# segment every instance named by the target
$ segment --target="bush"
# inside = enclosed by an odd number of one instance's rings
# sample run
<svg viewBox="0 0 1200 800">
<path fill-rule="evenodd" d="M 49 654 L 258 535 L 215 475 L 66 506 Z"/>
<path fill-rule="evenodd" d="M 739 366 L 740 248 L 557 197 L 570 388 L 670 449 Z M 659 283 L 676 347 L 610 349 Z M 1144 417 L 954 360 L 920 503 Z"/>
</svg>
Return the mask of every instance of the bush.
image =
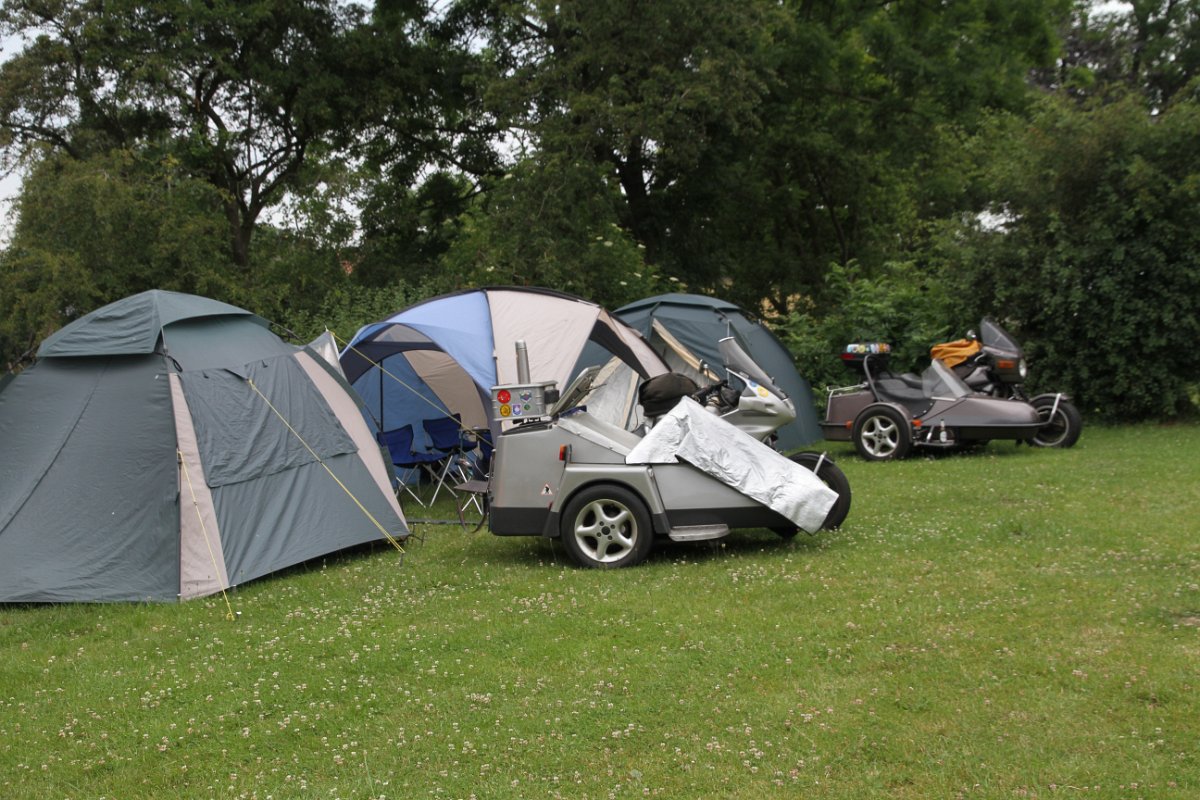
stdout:
<svg viewBox="0 0 1200 800">
<path fill-rule="evenodd" d="M 973 280 L 995 299 L 996 306 L 1016 321 L 1033 369 L 1033 384 L 1051 383 L 1073 394 L 1081 410 L 1114 420 L 1174 417 L 1193 409 L 1193 397 L 1200 373 L 1200 233 L 1200 104 L 1187 100 L 1151 116 L 1134 100 L 1091 110 L 1046 101 L 1031 123 L 1005 121 L 992 133 L 1004 152 L 990 175 L 994 196 L 1001 199 L 1008 220 L 1002 229 L 978 232 L 980 259 L 967 265 Z"/>
<path fill-rule="evenodd" d="M 954 299 L 943 282 L 925 273 L 912 262 L 888 263 L 880 276 L 868 276 L 856 265 L 831 267 L 826 279 L 829 296 L 841 298 L 840 302 L 826 309 L 813 308 L 791 313 L 786 320 L 772 326 L 793 355 L 799 371 L 813 385 L 819 404 L 824 402 L 824 388 L 856 382 L 860 377 L 848 372 L 841 364 L 839 355 L 850 342 L 888 342 L 893 348 L 892 362 L 898 370 L 919 370 L 928 364 L 930 347 L 935 343 L 962 336 L 971 321 L 957 319 Z"/>
</svg>

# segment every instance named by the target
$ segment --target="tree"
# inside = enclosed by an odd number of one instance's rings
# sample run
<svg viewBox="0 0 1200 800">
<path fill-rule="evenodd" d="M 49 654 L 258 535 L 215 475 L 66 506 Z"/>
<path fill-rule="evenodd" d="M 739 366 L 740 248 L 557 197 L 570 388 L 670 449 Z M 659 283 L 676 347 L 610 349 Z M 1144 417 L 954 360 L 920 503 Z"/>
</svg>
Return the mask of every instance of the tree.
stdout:
<svg viewBox="0 0 1200 800">
<path fill-rule="evenodd" d="M 717 134 L 759 124 L 757 110 L 767 78 L 762 60 L 773 26 L 771 4 L 761 2 L 731 3 L 709 0 L 691 3 L 591 1 L 498 3 L 469 1 L 457 3 L 453 14 L 476 24 L 487 43 L 485 70 L 482 75 L 484 108 L 526 153 L 544 153 L 544 163 L 601 176 L 620 193 L 619 223 L 645 249 L 649 262 L 662 261 L 673 222 L 657 198 L 671 182 L 695 169 Z"/>
<path fill-rule="evenodd" d="M 577 2 L 460 0 L 454 12 L 475 20 L 488 46 L 483 95 L 486 108 L 516 141 L 567 164 L 591 165 L 618 190 L 617 221 L 663 273 L 754 307 L 764 299 L 781 315 L 806 296 L 820 295 L 829 264 L 858 261 L 867 272 L 904 253 L 917 222 L 970 204 L 960 172 L 947 155 L 989 107 L 1016 107 L 1026 99 L 1025 72 L 1053 54 L 1056 15 L 1066 10 L 1065 0 L 990 0 L 937 4 L 917 0 L 872 4 L 792 2 Z"/>
<path fill-rule="evenodd" d="M 170 156 L 153 163 L 121 150 L 81 161 L 64 155 L 51 156 L 37 164 L 18 201 L 18 218 L 11 243 L 0 257 L 0 360 L 9 364 L 68 321 L 112 300 L 147 289 L 158 288 L 229 298 L 241 289 L 226 259 L 221 197 L 208 183 L 189 177 Z"/>
<path fill-rule="evenodd" d="M 1054 68 L 1036 71 L 1035 79 L 1040 86 L 1057 91 L 1064 91 L 1078 100 L 1115 99 L 1128 92 L 1141 96 L 1150 110 L 1162 109 L 1182 93 L 1195 91 L 1195 79 L 1200 72 L 1200 3 L 1195 0 L 1135 0 L 1110 8 L 1095 8 L 1095 3 L 1078 0 L 1063 31 L 1064 49 Z"/>
<path fill-rule="evenodd" d="M 566 160 L 549 154 L 540 154 L 517 163 L 511 172 L 491 186 L 462 219 L 462 231 L 443 259 L 443 288 L 471 285 L 503 284 L 546 286 L 570 292 L 613 308 L 659 290 L 656 272 L 644 264 L 640 247 L 618 223 L 619 192 L 594 165 Z"/>
<path fill-rule="evenodd" d="M 249 266 L 252 235 L 262 213 L 295 187 L 302 168 L 325 145 L 347 134 L 346 121 L 363 85 L 353 78 L 370 69 L 347 61 L 342 47 L 351 31 L 362 22 L 362 9 L 330 0 L 213 0 L 207 3 L 76 0 L 6 0 L 0 8 L 0 31 L 26 39 L 26 46 L 0 68 L 0 125 L 11 147 L 36 156 L 42 144 L 78 160 L 118 148 L 132 153 L 143 147 L 170 152 L 188 172 L 219 190 L 227 228 L 229 259 L 243 269 Z"/>
<path fill-rule="evenodd" d="M 472 200 L 476 193 L 475 185 L 468 177 L 449 171 L 436 171 L 415 188 L 401 182 L 383 179 L 374 181 L 367 192 L 360 211 L 361 243 L 357 249 L 353 269 L 356 280 L 371 286 L 383 286 L 399 280 L 414 284 L 439 282 L 443 285 L 454 285 L 463 275 L 443 275 L 442 259 L 461 235 Z"/>
</svg>

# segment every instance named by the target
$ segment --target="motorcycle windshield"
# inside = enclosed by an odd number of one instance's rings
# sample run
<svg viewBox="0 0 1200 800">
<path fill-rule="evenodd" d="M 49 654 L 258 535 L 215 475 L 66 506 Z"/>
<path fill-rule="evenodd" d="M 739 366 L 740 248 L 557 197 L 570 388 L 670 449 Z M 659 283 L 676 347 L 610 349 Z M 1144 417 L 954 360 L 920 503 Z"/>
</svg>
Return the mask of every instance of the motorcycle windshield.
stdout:
<svg viewBox="0 0 1200 800">
<path fill-rule="evenodd" d="M 999 324 L 989 317 L 985 317 L 980 323 L 980 338 L 984 346 L 994 349 L 1009 351 L 1020 357 L 1022 353 L 1021 348 L 1014 338 L 1009 335 Z"/>
<path fill-rule="evenodd" d="M 780 388 L 773 381 L 744 350 L 733 337 L 727 337 L 719 340 L 718 345 L 724 365 L 727 370 L 741 373 L 765 388 L 770 392 L 783 399 L 787 399 L 787 394 Z"/>
<path fill-rule="evenodd" d="M 922 386 L 925 396 L 931 398 L 961 398 L 969 395 L 973 392 L 968 385 L 952 370 L 939 360 L 934 360 L 922 375 Z"/>
</svg>

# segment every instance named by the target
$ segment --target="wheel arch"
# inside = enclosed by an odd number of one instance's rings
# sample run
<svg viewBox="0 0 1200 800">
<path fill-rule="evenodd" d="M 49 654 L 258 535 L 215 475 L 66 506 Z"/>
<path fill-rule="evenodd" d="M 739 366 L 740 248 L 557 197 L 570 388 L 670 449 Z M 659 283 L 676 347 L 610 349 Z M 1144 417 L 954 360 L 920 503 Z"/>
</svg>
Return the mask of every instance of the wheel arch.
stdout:
<svg viewBox="0 0 1200 800">
<path fill-rule="evenodd" d="M 1073 401 L 1072 396 L 1065 392 L 1045 392 L 1031 397 L 1026 401 L 1032 405 L 1039 400 L 1053 400 L 1056 398 L 1060 398 L 1065 401 Z"/>
<path fill-rule="evenodd" d="M 601 469 L 566 473 L 547 517 L 542 534 L 545 538 L 559 538 L 561 534 L 561 516 L 564 510 L 579 493 L 597 486 L 610 485 L 619 487 L 632 493 L 644 506 L 650 518 L 653 532 L 657 535 L 666 533 L 670 528 L 650 467 L 641 464 L 635 469 L 612 470 L 612 465 L 597 465 Z"/>
<path fill-rule="evenodd" d="M 888 408 L 900 414 L 904 419 L 908 421 L 911 427 L 913 418 L 909 409 L 900 404 L 891 401 L 883 400 L 878 400 L 866 406 L 855 416 L 854 424 L 857 424 L 858 420 L 869 413 L 882 407 Z"/>
</svg>

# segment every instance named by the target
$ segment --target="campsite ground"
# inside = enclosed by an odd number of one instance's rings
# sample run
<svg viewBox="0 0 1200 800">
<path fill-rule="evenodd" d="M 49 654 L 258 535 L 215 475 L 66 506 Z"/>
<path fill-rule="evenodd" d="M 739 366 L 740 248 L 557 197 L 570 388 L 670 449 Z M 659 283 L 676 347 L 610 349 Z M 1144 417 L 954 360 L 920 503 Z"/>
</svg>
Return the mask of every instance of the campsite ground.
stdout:
<svg viewBox="0 0 1200 800">
<path fill-rule="evenodd" d="M 331 559 L 251 584 L 223 597 L 176 605 L 0 606 L 0 794 L 6 798 L 299 797 L 350 798 L 475 797 L 1194 797 L 1200 794 L 1200 537 L 1200 426 L 1088 428 L 1077 448 L 1061 453 L 997 443 L 974 455 L 870 465 L 838 450 L 856 495 L 845 529 L 784 543 L 765 531 L 737 533 L 719 545 L 664 546 L 638 569 L 607 573 L 577 570 L 552 543 L 425 524 L 404 557 L 386 547 Z"/>
</svg>

